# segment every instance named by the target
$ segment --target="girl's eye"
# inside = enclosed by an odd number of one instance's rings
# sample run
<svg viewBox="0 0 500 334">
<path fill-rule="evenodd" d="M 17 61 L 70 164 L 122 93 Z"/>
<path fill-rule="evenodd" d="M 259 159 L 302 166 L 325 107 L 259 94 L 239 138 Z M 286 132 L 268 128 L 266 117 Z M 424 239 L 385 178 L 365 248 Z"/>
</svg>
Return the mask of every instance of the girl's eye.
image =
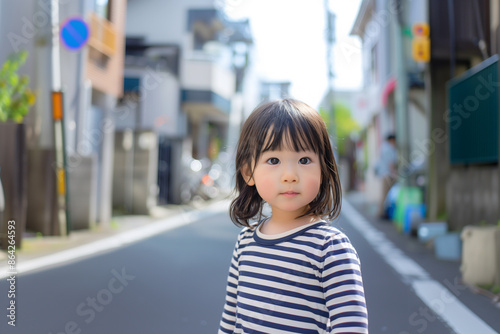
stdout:
<svg viewBox="0 0 500 334">
<path fill-rule="evenodd" d="M 311 161 L 311 159 L 307 157 L 304 157 L 300 159 L 299 162 L 301 164 L 309 164 Z"/>
<path fill-rule="evenodd" d="M 271 158 L 267 160 L 268 163 L 272 165 L 276 165 L 280 163 L 278 162 L 280 162 L 278 158 Z"/>
</svg>

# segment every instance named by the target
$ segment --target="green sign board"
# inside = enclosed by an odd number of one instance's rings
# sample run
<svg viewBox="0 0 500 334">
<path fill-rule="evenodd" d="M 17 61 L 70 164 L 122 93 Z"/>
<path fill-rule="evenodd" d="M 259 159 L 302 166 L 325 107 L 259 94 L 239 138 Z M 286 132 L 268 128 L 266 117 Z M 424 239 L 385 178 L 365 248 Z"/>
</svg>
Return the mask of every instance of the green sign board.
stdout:
<svg viewBox="0 0 500 334">
<path fill-rule="evenodd" d="M 448 82 L 448 95 L 449 101 L 447 117 L 450 142 L 450 164 L 481 164 L 494 163 L 498 162 L 499 130 L 499 93 L 498 70 L 499 55 L 494 55 L 466 72 L 458 78 L 453 79 Z"/>
</svg>

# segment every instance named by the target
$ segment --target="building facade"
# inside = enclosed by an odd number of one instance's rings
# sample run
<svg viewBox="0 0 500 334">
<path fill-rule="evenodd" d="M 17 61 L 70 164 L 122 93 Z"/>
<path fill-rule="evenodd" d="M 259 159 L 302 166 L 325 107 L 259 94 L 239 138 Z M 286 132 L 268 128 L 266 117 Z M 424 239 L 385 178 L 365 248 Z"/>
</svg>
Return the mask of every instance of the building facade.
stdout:
<svg viewBox="0 0 500 334">
<path fill-rule="evenodd" d="M 408 162 L 400 159 L 402 165 L 424 163 L 426 184 L 424 198 L 427 208 L 427 217 L 430 221 L 446 220 L 452 230 L 460 230 L 466 225 L 476 225 L 482 223 L 497 223 L 500 211 L 498 148 L 498 87 L 493 85 L 497 77 L 499 42 L 499 27 L 498 2 L 488 0 L 471 2 L 465 1 L 442 2 L 432 1 L 423 2 L 407 1 L 390 2 L 373 0 L 367 0 L 362 2 L 352 33 L 362 36 L 366 87 L 364 93 L 367 97 L 367 112 L 374 115 L 369 125 L 365 127 L 364 145 L 368 145 L 368 161 L 375 161 L 377 148 L 386 130 L 398 130 L 397 94 L 398 82 L 393 75 L 397 69 L 391 64 L 398 64 L 394 56 L 400 54 L 401 49 L 406 53 L 404 67 L 408 84 L 406 97 L 409 140 Z M 424 23 L 430 39 L 430 47 L 427 62 L 416 62 L 411 59 L 412 44 L 419 33 L 411 29 L 418 23 Z M 401 48 L 394 42 L 395 20 L 399 20 L 403 43 Z M 370 176 L 366 175 L 366 189 L 370 188 Z M 373 170 L 368 162 L 368 174 Z M 400 4 L 391 8 L 391 4 Z"/>
<path fill-rule="evenodd" d="M 221 152 L 232 154 L 239 132 L 238 130 L 249 100 L 256 100 L 246 94 L 243 88 L 251 77 L 252 37 L 248 20 L 240 21 L 231 21 L 225 16 L 223 7 L 217 7 L 213 1 L 201 0 L 192 0 L 180 2 L 168 2 L 156 0 L 129 1 L 126 32 L 128 38 L 127 51 L 126 80 L 134 80 L 138 77 L 132 74 L 132 70 L 163 69 L 172 83 L 164 92 L 162 100 L 153 101 L 153 88 L 141 101 L 140 119 L 152 118 L 145 115 L 156 115 L 163 118 L 166 128 L 156 128 L 155 122 L 136 124 L 135 129 L 151 130 L 158 136 L 164 159 L 158 166 L 167 170 L 167 175 L 157 175 L 169 185 L 158 183 L 158 192 L 167 196 L 159 199 L 164 202 L 180 203 L 183 185 L 190 176 L 187 171 L 193 159 L 201 161 L 204 166 L 209 165 L 216 160 Z"/>
<path fill-rule="evenodd" d="M 111 217 L 111 185 L 113 134 L 114 124 L 110 116 L 117 99 L 122 95 L 123 79 L 124 30 L 126 13 L 126 0 L 95 1 L 91 0 L 71 1 L 44 1 L 35 0 L 19 3 L 2 3 L 0 10 L 3 49 L 0 54 L 3 61 L 9 53 L 25 50 L 29 53 L 24 69 L 31 79 L 30 83 L 36 95 L 36 103 L 23 121 L 26 129 L 27 192 L 26 229 L 46 235 L 66 235 L 73 229 L 88 228 L 96 223 L 107 224 Z M 87 29 L 78 36 L 82 44 L 80 48 L 70 47 L 61 31 L 71 19 L 82 20 Z M 54 108 L 62 112 L 60 120 L 54 116 Z"/>
<path fill-rule="evenodd" d="M 375 174 L 375 166 L 379 158 L 381 145 L 388 134 L 395 134 L 399 137 L 398 146 L 405 145 L 407 154 L 400 154 L 400 170 L 410 169 L 428 163 L 425 154 L 419 154 L 419 148 L 428 136 L 427 109 L 427 99 L 425 95 L 425 65 L 414 61 L 411 56 L 411 27 L 418 23 L 427 23 L 427 8 L 425 2 L 418 2 L 371 0 L 363 0 L 361 5 L 351 33 L 360 37 L 362 41 L 362 62 L 364 83 L 359 100 L 357 113 L 363 113 L 363 128 L 358 149 L 364 151 L 360 165 L 364 166 L 364 188 L 368 198 L 374 201 L 380 201 L 381 187 L 380 180 Z M 398 110 L 397 93 L 398 89 L 406 90 L 406 98 L 404 102 L 406 120 L 403 125 L 398 123 Z M 405 83 L 398 85 L 398 56 L 402 53 Z M 402 33 L 399 28 L 399 21 L 403 22 L 404 27 L 402 45 L 397 44 L 396 34 Z M 408 138 L 403 143 L 403 137 Z"/>
</svg>

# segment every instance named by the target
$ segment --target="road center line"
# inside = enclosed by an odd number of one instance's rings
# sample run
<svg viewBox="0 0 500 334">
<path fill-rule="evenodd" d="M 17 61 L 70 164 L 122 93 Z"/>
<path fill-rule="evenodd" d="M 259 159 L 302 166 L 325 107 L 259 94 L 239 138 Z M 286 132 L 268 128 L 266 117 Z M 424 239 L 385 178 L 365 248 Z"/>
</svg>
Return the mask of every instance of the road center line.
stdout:
<svg viewBox="0 0 500 334">
<path fill-rule="evenodd" d="M 401 275 L 403 282 L 410 284 L 417 296 L 458 334 L 480 333 L 485 334 L 496 334 L 498 333 L 494 330 L 461 302 L 447 289 L 441 284 L 430 277 L 429 273 L 412 259 L 407 256 L 391 242 L 386 238 L 384 234 L 374 227 L 351 205 L 347 201 L 343 201 L 342 206 L 342 213 L 349 221 L 367 241 L 395 271 Z"/>
</svg>

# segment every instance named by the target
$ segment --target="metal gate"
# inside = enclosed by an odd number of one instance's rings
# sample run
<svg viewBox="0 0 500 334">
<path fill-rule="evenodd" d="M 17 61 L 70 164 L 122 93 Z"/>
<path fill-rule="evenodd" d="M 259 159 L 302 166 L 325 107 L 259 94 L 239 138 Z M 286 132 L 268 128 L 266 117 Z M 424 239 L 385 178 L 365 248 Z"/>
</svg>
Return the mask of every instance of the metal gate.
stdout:
<svg viewBox="0 0 500 334">
<path fill-rule="evenodd" d="M 158 187 L 159 191 L 158 196 L 158 205 L 163 205 L 168 204 L 170 200 L 169 193 L 170 182 L 171 160 L 172 145 L 170 141 L 164 136 L 160 136 L 159 140 L 158 151 Z"/>
</svg>

